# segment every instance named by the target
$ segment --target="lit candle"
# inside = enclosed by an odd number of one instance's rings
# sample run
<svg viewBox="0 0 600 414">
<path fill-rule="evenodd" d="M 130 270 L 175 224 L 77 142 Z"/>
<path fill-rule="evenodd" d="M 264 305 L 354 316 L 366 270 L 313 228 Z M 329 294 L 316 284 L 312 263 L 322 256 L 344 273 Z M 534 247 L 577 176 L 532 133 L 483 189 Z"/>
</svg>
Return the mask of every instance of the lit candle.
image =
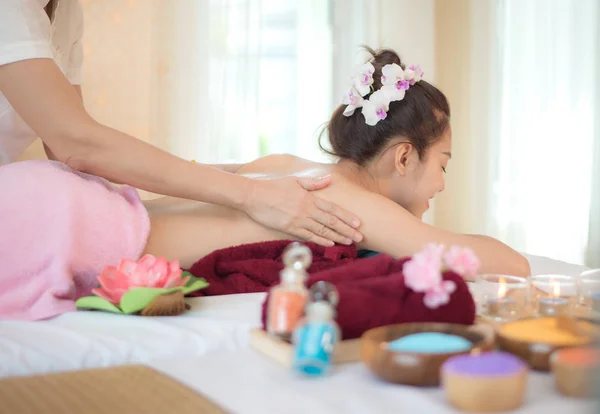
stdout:
<svg viewBox="0 0 600 414">
<path fill-rule="evenodd" d="M 553 296 L 539 299 L 538 311 L 541 315 L 548 316 L 554 316 L 566 312 L 568 305 L 568 299 L 560 297 L 560 287 L 557 282 L 552 283 L 553 287 Z"/>
<path fill-rule="evenodd" d="M 506 297 L 507 288 L 505 280 L 501 277 L 499 283 L 499 288 L 497 298 L 488 300 L 487 305 L 487 312 L 490 317 L 494 317 L 503 319 L 508 318 L 515 312 L 516 308 L 516 303 L 515 299 L 510 297 Z"/>
</svg>

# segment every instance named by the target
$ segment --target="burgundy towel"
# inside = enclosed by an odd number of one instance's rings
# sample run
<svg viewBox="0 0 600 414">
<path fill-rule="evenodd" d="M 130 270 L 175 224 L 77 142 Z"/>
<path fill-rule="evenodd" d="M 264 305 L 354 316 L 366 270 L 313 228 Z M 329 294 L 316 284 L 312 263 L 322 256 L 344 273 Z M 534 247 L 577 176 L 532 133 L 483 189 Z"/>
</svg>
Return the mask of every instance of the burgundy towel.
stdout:
<svg viewBox="0 0 600 414">
<path fill-rule="evenodd" d="M 335 285 L 339 293 L 339 301 L 336 320 L 340 326 L 344 340 L 356 338 L 369 329 L 383 325 L 412 322 L 443 322 L 463 324 L 472 324 L 475 319 L 475 304 L 468 288 L 461 276 L 452 272 L 445 272 L 443 278 L 456 282 L 456 288 L 449 303 L 436 309 L 428 309 L 423 302 L 424 294 L 414 292 L 405 286 L 401 268 L 408 259 L 396 260 L 389 256 L 382 254 L 367 259 L 358 259 L 356 248 L 352 246 L 336 246 L 327 248 L 307 243 L 313 254 L 313 262 L 309 270 L 308 287 L 318 281 L 326 281 Z M 282 255 L 290 241 L 273 241 L 239 246 L 216 251 L 195 263 L 189 271 L 196 276 L 205 278 L 211 285 L 198 293 L 202 295 L 214 295 L 256 292 L 264 292 L 279 282 L 279 271 L 283 268 Z M 262 318 L 264 327 L 267 298 L 262 309 Z"/>
<path fill-rule="evenodd" d="M 282 258 L 285 248 L 292 242 L 283 240 L 257 243 L 237 246 L 218 250 L 200 259 L 189 270 L 194 276 L 205 278 L 210 285 L 209 287 L 197 292 L 196 295 L 217 295 L 241 293 L 262 292 L 268 291 L 270 287 L 279 283 L 279 272 L 284 268 Z M 356 246 L 345 246 L 323 247 L 310 243 L 304 244 L 312 250 L 312 264 L 308 270 L 309 274 L 316 273 L 358 260 Z"/>
</svg>

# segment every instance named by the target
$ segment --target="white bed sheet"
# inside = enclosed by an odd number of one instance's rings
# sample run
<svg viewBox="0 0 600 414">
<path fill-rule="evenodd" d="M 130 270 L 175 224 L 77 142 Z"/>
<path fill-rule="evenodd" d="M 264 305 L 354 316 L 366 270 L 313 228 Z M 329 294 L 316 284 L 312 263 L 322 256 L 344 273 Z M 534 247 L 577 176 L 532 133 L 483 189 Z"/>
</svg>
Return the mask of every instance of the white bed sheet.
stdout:
<svg viewBox="0 0 600 414">
<path fill-rule="evenodd" d="M 184 315 L 170 318 L 149 318 L 89 312 L 75 312 L 42 322 L 0 321 L 0 376 L 24 375 L 143 362 L 160 370 L 199 390 L 235 413 L 268 413 L 272 412 L 299 413 L 377 413 L 396 412 L 436 414 L 453 412 L 444 401 L 442 392 L 437 389 L 420 389 L 385 384 L 373 378 L 360 363 L 339 366 L 332 377 L 324 380 L 309 381 L 300 379 L 248 348 L 248 331 L 260 324 L 260 308 L 264 294 L 247 294 L 189 299 L 192 309 Z M 527 404 L 519 413 L 590 413 L 595 409 L 590 401 L 563 398 L 554 392 L 550 375 L 534 373 L 530 378 Z M 577 276 L 586 268 L 540 257 L 528 256 L 534 274 L 559 273 Z"/>
<path fill-rule="evenodd" d="M 459 413 L 446 402 L 443 391 L 439 388 L 422 388 L 389 384 L 377 379 L 360 363 L 339 365 L 328 378 L 312 379 L 301 378 L 250 349 L 245 349 L 234 352 L 218 351 L 198 360 L 186 361 L 170 358 L 152 360 L 151 366 L 201 392 L 232 413 L 247 414 L 283 413 L 288 414 L 379 414 L 392 413 L 421 414 L 442 414 Z M 521 409 L 512 412 L 520 414 L 596 414 L 600 412 L 591 400 L 564 398 L 554 390 L 551 375 L 542 373 L 530 373 L 526 401 Z"/>
<path fill-rule="evenodd" d="M 10 321 L 0 321 L 0 376 L 27 375 L 97 367 L 104 367 L 129 363 L 147 363 L 155 358 L 174 357 L 193 359 L 215 350 L 234 350 L 248 347 L 248 331 L 260 324 L 260 308 L 264 294 L 242 294 L 219 297 L 191 298 L 186 301 L 193 307 L 185 314 L 175 317 L 150 318 L 146 317 L 116 315 L 98 312 L 76 312 L 64 314 L 51 320 L 36 322 Z"/>
</svg>

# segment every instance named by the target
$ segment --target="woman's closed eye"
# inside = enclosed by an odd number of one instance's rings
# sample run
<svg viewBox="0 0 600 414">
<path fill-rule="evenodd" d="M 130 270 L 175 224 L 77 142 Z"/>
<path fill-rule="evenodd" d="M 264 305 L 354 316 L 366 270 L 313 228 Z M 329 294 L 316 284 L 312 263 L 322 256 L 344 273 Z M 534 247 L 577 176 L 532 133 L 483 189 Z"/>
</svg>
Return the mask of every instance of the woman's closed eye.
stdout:
<svg viewBox="0 0 600 414">
<path fill-rule="evenodd" d="M 446 168 L 442 166 L 443 167 L 441 167 L 443 172 L 446 173 Z"/>
</svg>

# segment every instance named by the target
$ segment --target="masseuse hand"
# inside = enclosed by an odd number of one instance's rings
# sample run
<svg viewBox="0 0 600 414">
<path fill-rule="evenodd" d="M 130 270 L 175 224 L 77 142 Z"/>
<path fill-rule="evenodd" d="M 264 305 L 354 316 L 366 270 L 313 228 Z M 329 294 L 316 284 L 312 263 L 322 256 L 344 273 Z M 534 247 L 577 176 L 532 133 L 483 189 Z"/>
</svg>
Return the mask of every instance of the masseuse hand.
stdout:
<svg viewBox="0 0 600 414">
<path fill-rule="evenodd" d="M 325 246 L 330 246 L 336 242 L 342 244 L 348 244 L 362 240 L 362 235 L 354 229 L 360 225 L 358 218 L 336 205 L 311 194 L 310 191 L 321 189 L 330 184 L 331 176 L 320 178 L 304 178 L 290 177 L 273 180 L 253 180 L 251 195 L 246 204 L 245 211 L 251 218 L 267 227 L 284 232 L 300 239 L 316 243 Z"/>
</svg>

